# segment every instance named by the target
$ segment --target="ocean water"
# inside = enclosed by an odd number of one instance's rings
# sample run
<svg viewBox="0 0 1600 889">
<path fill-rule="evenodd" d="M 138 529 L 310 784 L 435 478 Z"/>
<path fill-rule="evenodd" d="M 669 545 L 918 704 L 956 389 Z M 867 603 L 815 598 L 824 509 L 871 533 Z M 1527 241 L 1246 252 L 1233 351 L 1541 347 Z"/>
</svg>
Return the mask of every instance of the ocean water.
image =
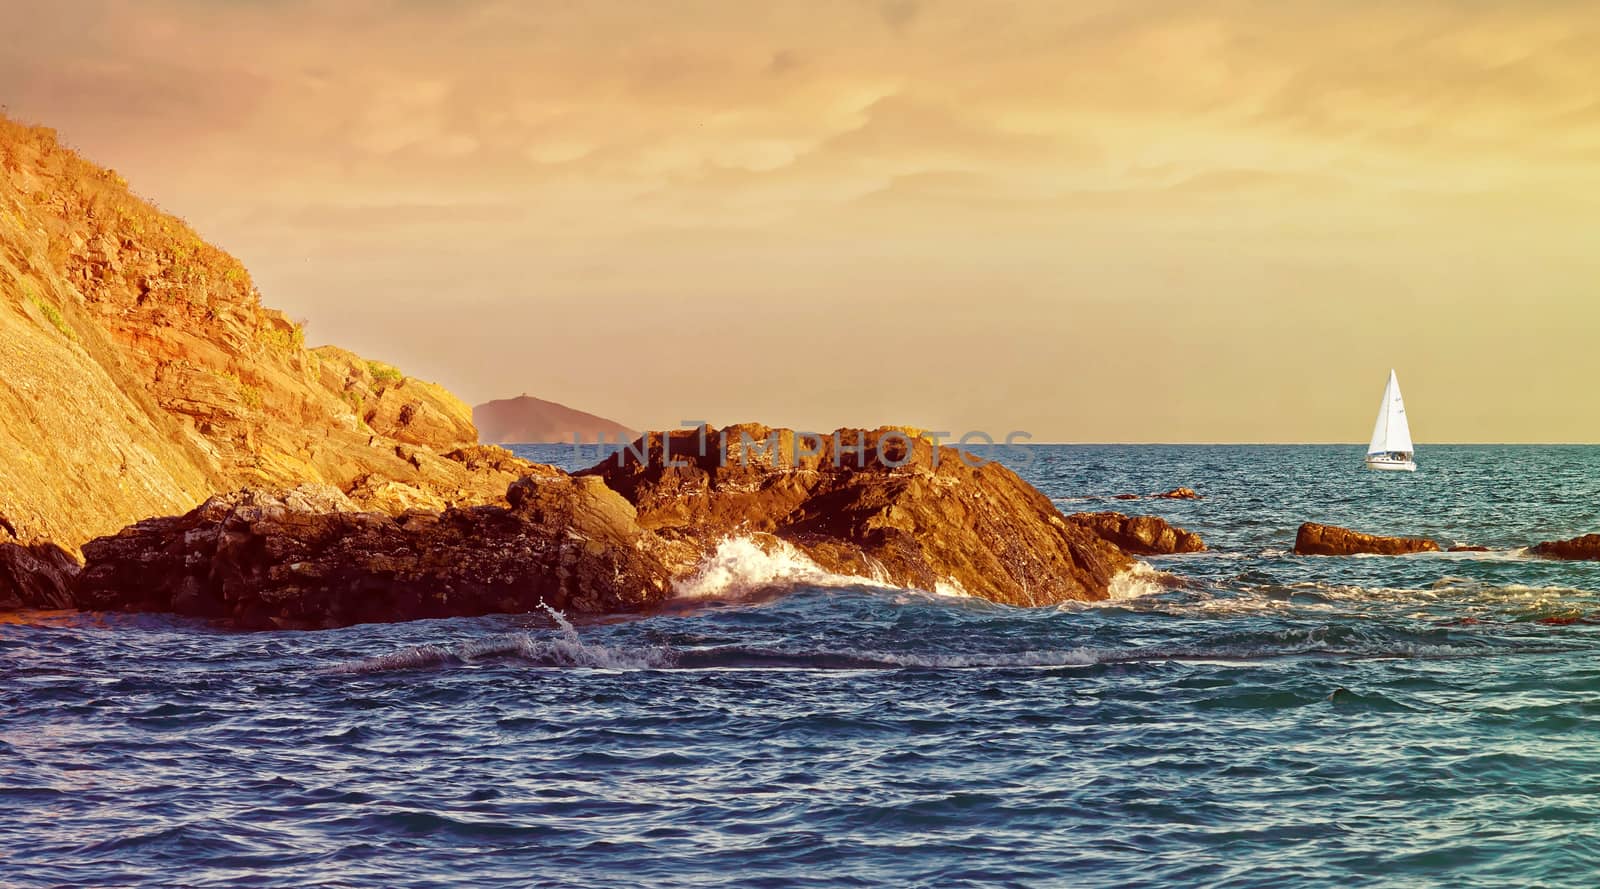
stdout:
<svg viewBox="0 0 1600 889">
<path fill-rule="evenodd" d="M 1530 561 L 1518 546 L 1600 529 L 1600 447 L 1429 447 L 1415 476 L 1362 472 L 1359 447 L 1037 447 L 1020 471 L 1066 509 L 1152 511 L 1204 534 L 1213 552 L 1150 561 L 1190 581 L 1177 590 L 1131 578 L 1114 602 L 1034 610 L 832 579 L 795 558 L 728 542 L 672 610 L 646 618 L 575 622 L 551 613 L 355 627 L 335 631 L 240 634 L 163 616 L 25 615 L 0 626 L 0 886 L 566 886 L 1594 886 L 1600 878 L 1600 625 L 1600 565 Z M 1494 547 L 1494 553 L 1386 558 L 1298 558 L 1288 555 L 1296 526 L 1307 519 Z M 1203 501 L 1103 501 L 1097 497 L 1195 486 Z M 532 452 L 561 462 L 563 448 Z"/>
</svg>

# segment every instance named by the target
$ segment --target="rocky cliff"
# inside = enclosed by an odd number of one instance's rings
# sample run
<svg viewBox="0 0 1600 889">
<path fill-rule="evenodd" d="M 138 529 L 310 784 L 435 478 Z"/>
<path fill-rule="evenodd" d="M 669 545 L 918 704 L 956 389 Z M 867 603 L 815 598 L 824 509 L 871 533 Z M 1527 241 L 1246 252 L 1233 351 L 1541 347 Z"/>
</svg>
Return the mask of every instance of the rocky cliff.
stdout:
<svg viewBox="0 0 1600 889">
<path fill-rule="evenodd" d="M 185 512 L 212 493 L 247 486 L 280 487 L 307 482 L 333 485 L 371 508 L 393 511 L 497 500 L 526 466 L 502 451 L 480 448 L 468 408 L 440 387 L 407 378 L 394 368 L 335 349 L 307 350 L 302 329 L 281 313 L 264 307 L 247 271 L 233 257 L 205 242 L 185 223 L 133 195 L 121 178 L 60 145 L 52 131 L 0 119 L 0 454 L 0 542 L 53 540 L 70 549 L 146 516 Z"/>
</svg>

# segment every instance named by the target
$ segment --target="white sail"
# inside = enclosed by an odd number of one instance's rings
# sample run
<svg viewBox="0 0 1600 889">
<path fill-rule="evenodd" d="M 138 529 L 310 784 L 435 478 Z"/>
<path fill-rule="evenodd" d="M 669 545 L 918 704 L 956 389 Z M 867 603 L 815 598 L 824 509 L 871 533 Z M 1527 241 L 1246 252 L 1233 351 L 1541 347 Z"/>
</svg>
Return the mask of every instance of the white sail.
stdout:
<svg viewBox="0 0 1600 889">
<path fill-rule="evenodd" d="M 1412 453 L 1414 449 L 1404 405 L 1396 374 L 1392 369 L 1378 414 L 1368 454 L 1396 453 Z"/>
</svg>

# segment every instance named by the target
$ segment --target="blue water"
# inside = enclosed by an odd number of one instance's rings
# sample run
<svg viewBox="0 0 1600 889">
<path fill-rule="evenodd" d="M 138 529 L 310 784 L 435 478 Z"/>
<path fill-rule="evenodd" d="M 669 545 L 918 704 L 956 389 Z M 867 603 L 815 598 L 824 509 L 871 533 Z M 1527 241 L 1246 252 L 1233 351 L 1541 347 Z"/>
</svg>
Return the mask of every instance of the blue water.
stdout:
<svg viewBox="0 0 1600 889">
<path fill-rule="evenodd" d="M 1415 476 L 1361 472 L 1357 447 L 1039 447 L 1023 473 L 1066 509 L 1151 510 L 1205 535 L 1212 553 L 1153 560 L 1192 583 L 1099 605 L 1025 611 L 964 599 L 825 582 L 727 587 L 736 599 L 701 599 L 652 618 L 562 624 L 545 614 L 244 635 L 159 616 L 32 615 L 0 629 L 0 886 L 37 886 L 989 886 L 1595 886 L 1600 849 L 1600 626 L 1583 622 L 1600 607 L 1600 565 L 1528 561 L 1514 546 L 1600 529 L 1600 448 L 1429 447 Z M 1287 555 L 1296 525 L 1309 519 L 1496 547 L 1499 553 L 1308 560 Z M 1195 486 L 1207 500 L 1104 502 L 1080 498 Z"/>
</svg>

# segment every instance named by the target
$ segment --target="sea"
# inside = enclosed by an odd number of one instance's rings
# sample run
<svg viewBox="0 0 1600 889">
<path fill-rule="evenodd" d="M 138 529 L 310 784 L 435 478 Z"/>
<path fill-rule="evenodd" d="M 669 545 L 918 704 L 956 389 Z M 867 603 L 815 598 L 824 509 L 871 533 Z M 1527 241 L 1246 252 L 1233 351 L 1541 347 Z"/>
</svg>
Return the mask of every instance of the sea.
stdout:
<svg viewBox="0 0 1600 889">
<path fill-rule="evenodd" d="M 520 887 L 529 886 L 1595 887 L 1600 878 L 1600 565 L 1530 559 L 1526 544 L 1600 530 L 1600 447 L 1423 446 L 1415 475 L 1364 472 L 1361 446 L 1032 446 L 1014 467 L 1066 511 L 1156 513 L 1205 537 L 1208 553 L 1151 559 L 1106 602 L 1027 609 L 831 576 L 793 554 L 728 539 L 668 610 L 647 617 L 594 619 L 548 612 L 299 632 L 238 632 L 167 616 L 25 612 L 0 622 L 0 886 Z M 1294 531 L 1304 520 L 1490 547 L 1490 552 L 1339 558 L 1293 556 Z M 1194 487 L 1198 501 L 1109 498 Z M 532 458 L 572 465 L 570 447 L 525 447 Z"/>
</svg>

